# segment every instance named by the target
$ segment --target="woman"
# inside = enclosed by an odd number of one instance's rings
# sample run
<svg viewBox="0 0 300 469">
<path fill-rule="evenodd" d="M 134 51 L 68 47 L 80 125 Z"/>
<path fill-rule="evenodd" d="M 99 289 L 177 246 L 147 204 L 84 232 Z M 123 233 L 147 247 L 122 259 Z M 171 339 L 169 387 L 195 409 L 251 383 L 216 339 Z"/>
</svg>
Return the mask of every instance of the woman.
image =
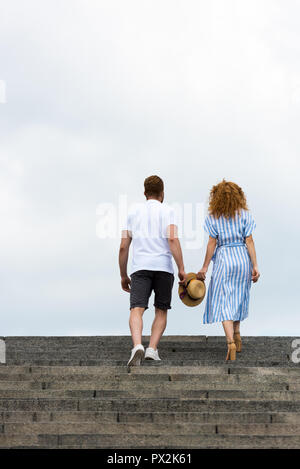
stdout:
<svg viewBox="0 0 300 469">
<path fill-rule="evenodd" d="M 241 352 L 240 322 L 248 316 L 249 296 L 251 280 L 256 283 L 260 275 L 258 268 L 254 243 L 252 233 L 256 225 L 251 214 L 248 210 L 245 196 L 242 190 L 236 183 L 224 181 L 211 188 L 209 203 L 209 213 L 205 220 L 204 228 L 210 234 L 203 266 L 197 275 L 197 279 L 204 280 L 211 260 L 214 262 L 212 274 L 208 291 L 204 315 L 204 323 L 222 322 L 228 345 L 226 360 L 235 360 L 237 352 Z"/>
</svg>

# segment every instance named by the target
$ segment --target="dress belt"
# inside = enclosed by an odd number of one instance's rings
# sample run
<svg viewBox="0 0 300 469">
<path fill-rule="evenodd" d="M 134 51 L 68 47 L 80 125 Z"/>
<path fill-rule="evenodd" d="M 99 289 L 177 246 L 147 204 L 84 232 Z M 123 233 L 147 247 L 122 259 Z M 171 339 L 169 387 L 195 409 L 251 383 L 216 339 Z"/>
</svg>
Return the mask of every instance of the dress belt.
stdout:
<svg viewBox="0 0 300 469">
<path fill-rule="evenodd" d="M 246 246 L 246 244 L 242 242 L 234 242 L 230 243 L 227 243 L 219 245 L 217 245 L 215 251 L 213 255 L 212 260 L 214 262 L 216 257 L 217 251 L 219 248 L 228 247 L 245 246 Z"/>
<path fill-rule="evenodd" d="M 222 247 L 229 247 L 242 246 L 246 246 L 246 244 L 242 242 L 231 242 L 233 243 L 228 243 L 217 245 L 217 248 Z"/>
</svg>

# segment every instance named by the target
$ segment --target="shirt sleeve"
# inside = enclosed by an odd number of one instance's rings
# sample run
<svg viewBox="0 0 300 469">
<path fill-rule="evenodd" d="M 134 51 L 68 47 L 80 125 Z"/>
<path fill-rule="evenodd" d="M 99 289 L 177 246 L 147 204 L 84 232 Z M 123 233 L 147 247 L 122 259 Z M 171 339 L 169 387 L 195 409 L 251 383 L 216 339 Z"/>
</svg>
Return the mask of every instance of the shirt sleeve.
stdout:
<svg viewBox="0 0 300 469">
<path fill-rule="evenodd" d="M 125 231 L 133 232 L 132 231 L 132 215 L 133 214 L 129 213 L 126 218 L 122 225 L 122 232 Z"/>
<path fill-rule="evenodd" d="M 210 235 L 208 236 L 214 237 L 212 238 L 217 238 L 218 234 L 215 227 L 213 223 L 213 220 L 211 216 L 207 216 L 205 219 L 204 226 L 205 231 Z"/>
<path fill-rule="evenodd" d="M 173 208 L 171 208 L 168 215 L 168 219 L 167 222 L 168 226 L 171 225 L 176 225 L 177 227 L 178 223 L 175 211 Z"/>
<path fill-rule="evenodd" d="M 254 230 L 256 226 L 255 220 L 253 218 L 251 213 L 250 212 L 246 212 L 246 215 L 244 221 L 244 234 L 243 232 L 244 237 L 247 237 L 251 235 Z"/>
<path fill-rule="evenodd" d="M 169 227 L 170 225 L 174 225 L 178 226 L 178 223 L 176 214 L 174 209 L 170 207 L 168 211 L 164 214 L 163 225 L 163 231 L 162 236 L 164 237 L 168 237 L 169 235 Z"/>
</svg>

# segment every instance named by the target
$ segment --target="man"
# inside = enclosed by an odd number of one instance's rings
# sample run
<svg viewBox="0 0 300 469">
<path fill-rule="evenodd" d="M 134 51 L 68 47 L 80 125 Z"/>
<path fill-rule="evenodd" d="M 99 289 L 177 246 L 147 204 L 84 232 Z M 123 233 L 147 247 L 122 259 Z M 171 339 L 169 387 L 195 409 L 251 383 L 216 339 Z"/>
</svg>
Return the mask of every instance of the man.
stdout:
<svg viewBox="0 0 300 469">
<path fill-rule="evenodd" d="M 177 234 L 177 227 L 175 219 L 174 210 L 163 203 L 164 197 L 164 185 L 162 179 L 157 176 L 149 176 L 144 182 L 146 202 L 138 206 L 128 215 L 126 229 L 122 231 L 122 236 L 119 254 L 119 261 L 122 289 L 130 294 L 130 316 L 129 323 L 133 344 L 128 366 L 140 365 L 142 359 L 160 360 L 157 348 L 161 337 L 166 327 L 167 319 L 167 312 L 171 307 L 171 297 L 174 280 L 174 273 L 172 261 L 173 256 L 178 268 L 178 276 L 181 284 L 185 283 L 186 277 L 180 243 Z M 150 341 L 145 353 L 142 343 L 143 313 L 148 307 L 148 301 L 153 289 L 155 294 L 154 302 L 155 310 L 155 317 L 152 325 Z M 127 274 L 127 267 L 129 248 L 132 242 L 133 248 L 131 279 Z"/>
</svg>

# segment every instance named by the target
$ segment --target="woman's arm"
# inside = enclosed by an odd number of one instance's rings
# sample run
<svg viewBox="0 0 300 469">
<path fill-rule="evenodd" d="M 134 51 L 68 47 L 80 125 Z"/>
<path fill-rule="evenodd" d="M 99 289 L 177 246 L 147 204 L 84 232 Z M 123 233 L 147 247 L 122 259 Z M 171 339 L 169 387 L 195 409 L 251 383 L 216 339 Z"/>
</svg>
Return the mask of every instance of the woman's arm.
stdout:
<svg viewBox="0 0 300 469">
<path fill-rule="evenodd" d="M 213 256 L 216 247 L 217 239 L 210 236 L 209 237 L 209 238 L 207 246 L 205 258 L 202 269 L 198 272 L 197 277 L 197 279 L 201 280 L 205 280 L 208 267 Z"/>
<path fill-rule="evenodd" d="M 260 275 L 258 268 L 256 256 L 256 252 L 253 237 L 252 239 L 252 235 L 251 235 L 247 237 L 246 237 L 245 241 L 252 264 L 252 281 L 256 283 Z"/>
</svg>

